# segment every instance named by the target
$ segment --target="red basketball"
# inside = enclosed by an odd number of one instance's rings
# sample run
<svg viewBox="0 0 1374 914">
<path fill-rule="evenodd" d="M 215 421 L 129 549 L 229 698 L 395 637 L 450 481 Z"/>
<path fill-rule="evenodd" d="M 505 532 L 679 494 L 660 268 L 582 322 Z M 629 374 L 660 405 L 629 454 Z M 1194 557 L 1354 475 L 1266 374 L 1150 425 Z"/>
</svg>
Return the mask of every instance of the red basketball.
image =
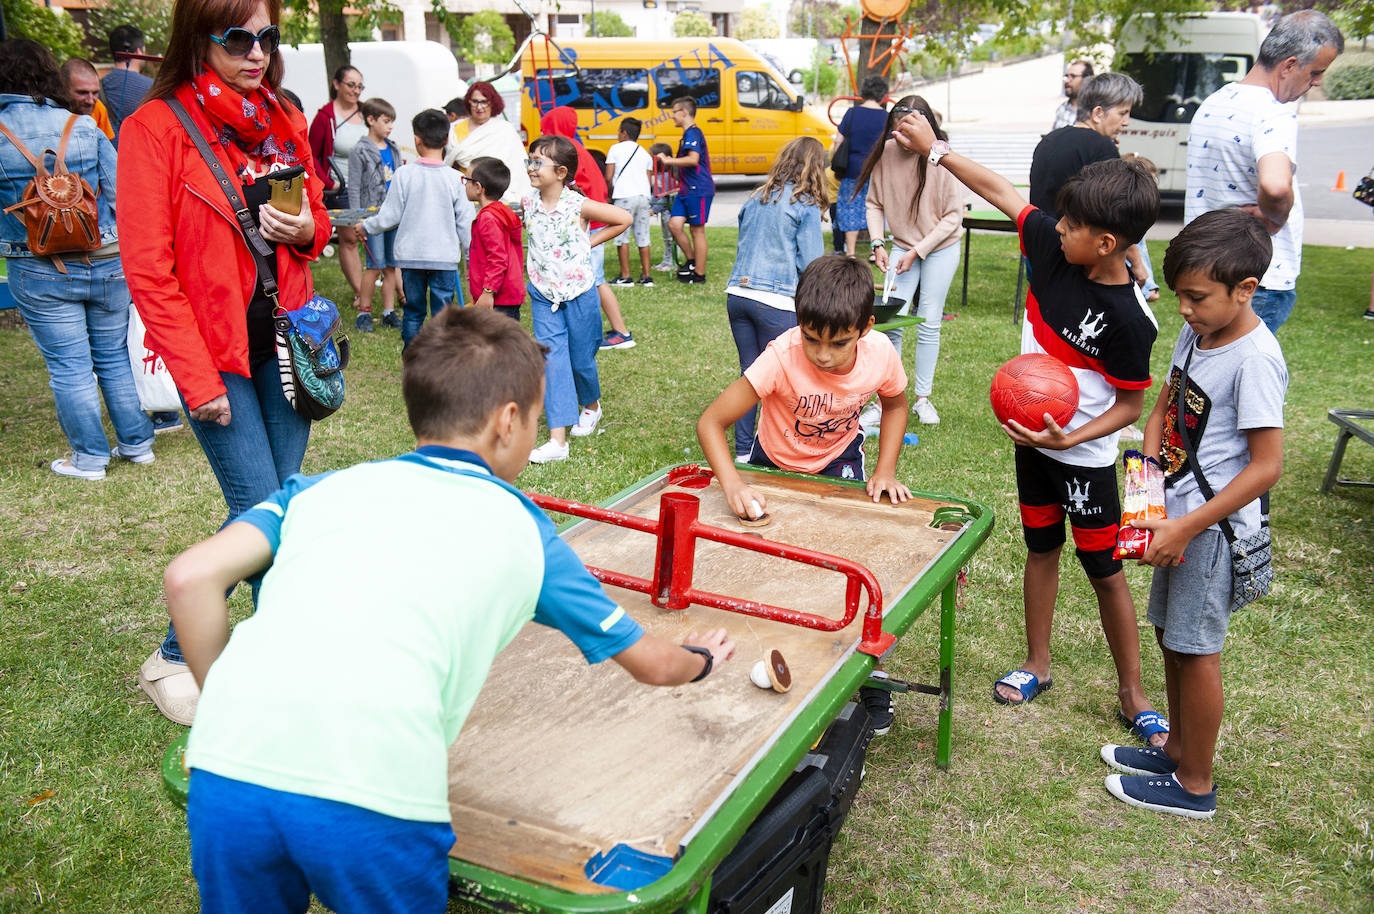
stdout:
<svg viewBox="0 0 1374 914">
<path fill-rule="evenodd" d="M 1050 355 L 1031 353 L 1013 358 L 1000 367 L 992 379 L 990 398 L 993 410 L 1000 423 L 1014 420 L 1032 432 L 1045 429 L 1044 414 L 1048 413 L 1061 428 L 1070 421 L 1077 410 L 1079 394 L 1077 382 L 1072 372 L 1065 363 Z"/>
</svg>

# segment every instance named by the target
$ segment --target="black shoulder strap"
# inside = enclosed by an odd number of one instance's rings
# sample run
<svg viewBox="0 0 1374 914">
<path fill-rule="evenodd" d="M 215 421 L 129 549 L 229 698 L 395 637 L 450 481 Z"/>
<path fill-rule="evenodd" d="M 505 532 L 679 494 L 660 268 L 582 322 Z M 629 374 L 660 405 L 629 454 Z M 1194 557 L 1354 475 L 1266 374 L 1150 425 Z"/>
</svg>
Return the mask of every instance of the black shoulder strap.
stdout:
<svg viewBox="0 0 1374 914">
<path fill-rule="evenodd" d="M 262 237 L 257 226 L 235 187 L 234 183 L 210 148 L 202 133 L 178 99 L 169 97 L 166 102 L 192 139 L 226 196 L 255 261 L 258 277 L 267 295 L 276 303 L 278 288 L 275 277 L 269 265 L 269 258 L 275 255 L 273 250 Z"/>
<path fill-rule="evenodd" d="M 1175 413 L 1177 430 L 1192 472 L 1205 499 L 1209 501 L 1216 496 L 1200 467 L 1186 422 L 1186 405 L 1188 374 L 1192 356 L 1196 348 L 1196 339 L 1191 343 L 1182 371 Z M 1228 518 L 1223 518 L 1218 522 L 1229 544 L 1234 543 L 1237 538 Z"/>
</svg>

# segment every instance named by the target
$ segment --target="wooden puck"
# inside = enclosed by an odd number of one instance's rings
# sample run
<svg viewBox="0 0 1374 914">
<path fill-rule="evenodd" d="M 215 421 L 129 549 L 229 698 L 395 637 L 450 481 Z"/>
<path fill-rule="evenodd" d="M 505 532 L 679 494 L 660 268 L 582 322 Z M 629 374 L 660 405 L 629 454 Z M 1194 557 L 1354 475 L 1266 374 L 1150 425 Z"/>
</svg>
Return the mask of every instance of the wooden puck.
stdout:
<svg viewBox="0 0 1374 914">
<path fill-rule="evenodd" d="M 771 514 L 765 513 L 756 518 L 752 518 L 738 517 L 740 524 L 747 527 L 763 527 L 771 524 Z"/>
<path fill-rule="evenodd" d="M 767 653 L 767 670 L 770 681 L 774 690 L 780 693 L 788 692 L 792 685 L 792 676 L 789 668 L 780 651 L 773 649 Z"/>
</svg>

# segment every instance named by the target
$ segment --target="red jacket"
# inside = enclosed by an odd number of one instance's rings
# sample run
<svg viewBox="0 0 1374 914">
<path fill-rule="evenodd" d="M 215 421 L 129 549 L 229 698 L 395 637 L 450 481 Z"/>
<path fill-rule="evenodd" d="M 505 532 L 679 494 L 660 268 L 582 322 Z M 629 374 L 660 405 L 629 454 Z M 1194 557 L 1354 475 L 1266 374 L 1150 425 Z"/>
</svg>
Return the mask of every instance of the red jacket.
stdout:
<svg viewBox="0 0 1374 914">
<path fill-rule="evenodd" d="M 219 372 L 250 376 L 246 311 L 258 278 L 254 261 L 226 197 L 193 142 L 165 102 L 144 104 L 121 125 L 117 176 L 121 202 L 116 214 L 124 270 L 131 296 L 146 326 L 146 345 L 161 356 L 188 406 L 194 409 L 226 393 Z M 323 249 L 332 231 L 316 179 L 304 183 L 315 224 L 314 240 L 305 247 L 277 245 L 277 269 L 281 303 L 289 308 L 305 302 L 314 294 L 309 264 Z M 188 84 L 179 89 L 176 95 L 208 139 L 213 132 Z M 286 105 L 304 166 L 312 170 L 303 116 Z M 221 154 L 220 162 L 232 176 L 232 164 Z"/>
<path fill-rule="evenodd" d="M 578 166 L 574 182 L 583 195 L 596 202 L 606 203 L 609 199 L 604 174 L 594 159 L 577 138 L 577 115 L 575 110 L 566 106 L 560 106 L 552 109 L 541 118 L 540 127 L 542 135 L 558 135 L 570 139 L 576 148 L 578 156 Z"/>
<path fill-rule="evenodd" d="M 323 189 L 327 191 L 335 189 L 335 182 L 329 166 L 329 159 L 333 153 L 335 130 L 334 121 L 333 100 L 327 100 L 312 119 L 308 134 L 310 148 L 313 159 L 311 171 L 322 183 Z"/>
<path fill-rule="evenodd" d="M 486 289 L 493 289 L 494 304 L 501 306 L 519 306 L 524 302 L 526 290 L 522 263 L 521 222 L 510 208 L 499 202 L 493 202 L 479 210 L 472 225 L 472 239 L 469 255 L 468 274 L 472 301 L 476 301 Z"/>
</svg>

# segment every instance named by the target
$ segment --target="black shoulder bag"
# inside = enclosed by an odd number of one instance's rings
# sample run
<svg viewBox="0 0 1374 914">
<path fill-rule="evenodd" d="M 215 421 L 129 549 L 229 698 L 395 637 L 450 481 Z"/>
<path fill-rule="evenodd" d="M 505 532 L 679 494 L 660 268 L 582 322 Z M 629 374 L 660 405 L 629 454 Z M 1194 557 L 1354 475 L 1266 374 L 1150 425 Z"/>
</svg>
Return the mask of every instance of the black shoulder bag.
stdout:
<svg viewBox="0 0 1374 914">
<path fill-rule="evenodd" d="M 1268 514 L 1268 492 L 1261 495 L 1261 522 L 1259 531 L 1245 538 L 1238 538 L 1228 518 L 1221 518 L 1219 525 L 1229 545 L 1232 567 L 1231 612 L 1234 612 L 1269 593 L 1275 576 L 1272 560 L 1272 540 Z M 1207 481 L 1198 461 L 1185 419 L 1188 372 L 1196 342 L 1194 341 L 1185 360 L 1179 387 L 1179 402 L 1176 406 L 1176 424 L 1190 468 L 1205 498 L 1210 501 L 1216 495 Z"/>
<path fill-rule="evenodd" d="M 278 300 L 279 289 L 268 259 L 275 254 L 264 239 L 228 175 L 208 145 L 202 133 L 177 98 L 168 98 L 167 104 L 187 131 L 227 198 L 255 263 L 258 278 L 272 302 L 279 370 L 284 396 L 300 416 L 315 421 L 326 418 L 342 406 L 345 395 L 343 369 L 349 364 L 350 349 L 347 338 L 333 339 L 341 324 L 336 304 L 317 295 L 293 311 L 285 309 Z"/>
</svg>

